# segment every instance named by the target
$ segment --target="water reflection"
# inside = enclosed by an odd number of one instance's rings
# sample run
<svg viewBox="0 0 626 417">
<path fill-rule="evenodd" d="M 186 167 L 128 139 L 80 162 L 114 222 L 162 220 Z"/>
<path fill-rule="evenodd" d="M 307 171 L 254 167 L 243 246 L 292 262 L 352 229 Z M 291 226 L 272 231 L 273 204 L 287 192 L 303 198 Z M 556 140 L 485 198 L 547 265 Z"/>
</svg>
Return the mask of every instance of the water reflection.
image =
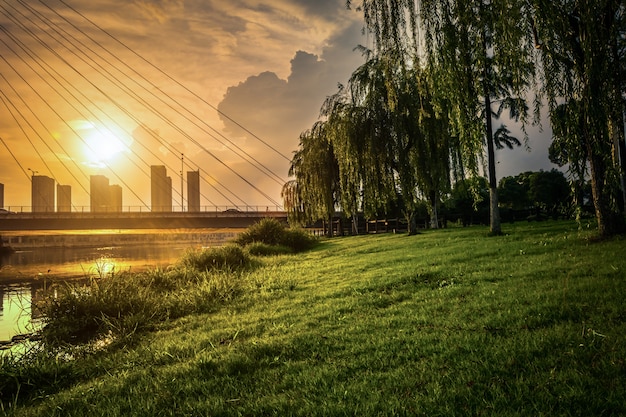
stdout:
<svg viewBox="0 0 626 417">
<path fill-rule="evenodd" d="M 0 264 L 0 348 L 14 336 L 35 331 L 38 325 L 32 321 L 37 315 L 34 305 L 52 283 L 73 279 L 91 277 L 105 277 L 125 271 L 138 272 L 157 267 L 165 267 L 176 262 L 188 247 L 186 246 L 147 245 L 145 246 L 86 248 L 40 248 L 28 251 L 18 251 L 9 255 L 2 256 Z"/>
<path fill-rule="evenodd" d="M 141 271 L 149 268 L 166 266 L 176 261 L 182 254 L 187 247 L 176 247 L 160 245 L 145 246 L 86 248 L 41 248 L 25 251 L 18 251 L 2 258 L 2 263 L 0 269 L 0 282 L 21 282 L 45 276 L 49 278 L 62 277 L 60 278 L 82 277 L 106 274 L 125 271 Z"/>
<path fill-rule="evenodd" d="M 237 235 L 238 229 L 175 229 L 164 234 L 163 230 L 122 230 L 110 231 L 104 230 L 62 231 L 3 232 L 3 237 L 9 245 L 19 250 L 10 254 L 0 254 L 0 342 L 10 340 L 14 335 L 35 331 L 32 317 L 36 318 L 37 312 L 33 307 L 37 302 L 37 298 L 53 283 L 70 279 L 97 277 L 104 277 L 123 272 L 138 272 L 157 267 L 165 267 L 176 262 L 189 247 L 222 245 Z M 20 250 L 27 247 L 36 249 Z"/>
<path fill-rule="evenodd" d="M 36 286 L 32 285 L 11 285 L 9 286 L 0 286 L 0 343 L 8 341 L 14 336 L 20 334 L 33 332 L 36 326 L 31 319 L 37 317 L 32 315 L 32 306 L 35 299 Z"/>
</svg>

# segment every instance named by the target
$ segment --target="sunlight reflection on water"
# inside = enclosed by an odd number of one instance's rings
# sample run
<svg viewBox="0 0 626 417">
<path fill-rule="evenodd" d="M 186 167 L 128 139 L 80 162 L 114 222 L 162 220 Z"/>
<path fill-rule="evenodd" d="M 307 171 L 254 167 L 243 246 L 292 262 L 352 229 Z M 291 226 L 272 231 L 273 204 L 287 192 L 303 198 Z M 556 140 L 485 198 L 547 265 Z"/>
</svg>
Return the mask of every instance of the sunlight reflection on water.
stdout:
<svg viewBox="0 0 626 417">
<path fill-rule="evenodd" d="M 31 286 L 17 285 L 0 287 L 0 341 L 8 341 L 14 336 L 19 334 L 32 332 L 34 329 L 31 323 L 32 293 Z"/>
<path fill-rule="evenodd" d="M 158 267 L 166 267 L 176 261 L 186 249 L 182 248 L 162 247 L 137 248 L 108 247 L 87 249 L 40 249 L 13 253 L 10 258 L 5 257 L 0 273 L 0 342 L 6 342 L 16 335 L 33 332 L 37 329 L 31 325 L 33 306 L 39 291 L 44 290 L 53 283 L 70 279 L 96 277 L 103 278 L 122 272 L 137 272 Z"/>
<path fill-rule="evenodd" d="M 53 283 L 78 278 L 102 278 L 124 272 L 139 272 L 159 267 L 164 268 L 175 263 L 190 247 L 201 247 L 221 245 L 236 236 L 236 231 L 230 230 L 206 229 L 164 234 L 162 231 L 119 231 L 113 236 L 123 239 L 141 239 L 145 237 L 151 241 L 141 244 L 122 244 L 118 246 L 105 245 L 97 247 L 42 247 L 25 250 L 19 250 L 9 255 L 3 255 L 0 259 L 0 342 L 10 340 L 13 336 L 36 331 L 36 323 L 32 324 L 33 306 L 41 292 Z M 88 230 L 83 233 L 65 232 L 72 235 L 69 239 L 80 239 L 84 235 L 89 235 Z M 100 241 L 97 231 L 93 231 L 95 240 Z M 198 240 L 194 242 L 188 238 L 191 236 Z M 58 239 L 57 235 L 48 239 Z M 188 239 L 179 239 L 181 235 Z"/>
</svg>

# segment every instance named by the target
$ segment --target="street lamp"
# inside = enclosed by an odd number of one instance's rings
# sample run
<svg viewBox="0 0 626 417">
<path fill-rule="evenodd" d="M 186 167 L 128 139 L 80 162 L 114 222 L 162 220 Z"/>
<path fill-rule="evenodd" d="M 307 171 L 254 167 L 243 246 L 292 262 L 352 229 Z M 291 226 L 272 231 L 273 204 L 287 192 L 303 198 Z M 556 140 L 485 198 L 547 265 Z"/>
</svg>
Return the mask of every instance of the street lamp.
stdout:
<svg viewBox="0 0 626 417">
<path fill-rule="evenodd" d="M 184 189 L 183 191 L 184 185 L 183 173 L 184 167 L 184 155 L 185 154 L 181 153 L 181 169 L 180 174 L 181 186 L 180 190 L 181 202 L 181 212 L 184 212 Z"/>
</svg>

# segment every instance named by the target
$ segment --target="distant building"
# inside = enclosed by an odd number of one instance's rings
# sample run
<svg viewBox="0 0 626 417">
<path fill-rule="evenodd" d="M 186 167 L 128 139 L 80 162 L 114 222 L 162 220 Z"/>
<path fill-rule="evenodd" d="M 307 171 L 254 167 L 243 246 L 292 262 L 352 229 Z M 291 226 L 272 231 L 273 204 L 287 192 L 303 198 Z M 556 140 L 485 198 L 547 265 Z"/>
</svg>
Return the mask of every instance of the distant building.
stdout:
<svg viewBox="0 0 626 417">
<path fill-rule="evenodd" d="M 187 171 L 187 189 L 188 211 L 191 212 L 200 212 L 200 175 L 199 171 Z"/>
<path fill-rule="evenodd" d="M 90 179 L 90 194 L 91 212 L 122 212 L 122 187 L 118 185 L 109 185 L 109 179 L 102 175 L 92 175 Z"/>
<path fill-rule="evenodd" d="M 31 198 L 32 212 L 40 213 L 43 212 L 54 212 L 55 208 L 55 182 L 53 178 L 41 175 L 34 175 L 30 178 L 32 182 L 31 187 Z"/>
<path fill-rule="evenodd" d="M 0 208 L 4 208 L 4 184 L 0 183 Z"/>
<path fill-rule="evenodd" d="M 163 211 L 170 212 L 172 211 L 173 202 L 172 197 L 172 178 L 170 177 L 166 177 L 165 198 L 164 197 Z"/>
<path fill-rule="evenodd" d="M 109 185 L 109 211 L 116 212 L 122 212 L 122 187 L 118 185 Z"/>
<path fill-rule="evenodd" d="M 154 212 L 172 212 L 172 178 L 167 176 L 167 175 L 165 166 L 151 166 L 151 210 Z"/>
<path fill-rule="evenodd" d="M 109 179 L 102 175 L 92 175 L 90 178 L 90 212 L 104 212 L 108 211 L 110 195 L 109 184 Z"/>
<path fill-rule="evenodd" d="M 71 212 L 71 185 L 65 185 L 57 184 L 57 212 Z"/>
</svg>

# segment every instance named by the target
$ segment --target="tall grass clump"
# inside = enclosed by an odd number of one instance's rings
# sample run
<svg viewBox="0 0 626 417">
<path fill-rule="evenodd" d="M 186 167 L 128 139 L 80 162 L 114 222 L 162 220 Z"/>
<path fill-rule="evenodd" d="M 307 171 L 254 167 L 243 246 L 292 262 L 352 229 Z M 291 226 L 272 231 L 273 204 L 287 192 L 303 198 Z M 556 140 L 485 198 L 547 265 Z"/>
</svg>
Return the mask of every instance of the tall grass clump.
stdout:
<svg viewBox="0 0 626 417">
<path fill-rule="evenodd" d="M 228 246 L 196 250 L 188 250 L 179 262 L 185 267 L 190 267 L 196 270 L 205 271 L 235 271 L 247 268 L 251 266 L 252 262 L 249 256 L 243 251 L 241 247 L 233 245 L 226 245 Z"/>
<path fill-rule="evenodd" d="M 49 393 L 53 393 L 71 386 L 78 379 L 85 376 L 80 375 L 80 369 L 75 366 L 75 361 L 66 361 L 57 359 L 56 352 L 38 350 L 33 350 L 19 356 L 7 355 L 0 355 L 0 412 L 5 412 L 14 408 L 24 399 L 37 396 L 42 398 Z"/>
<path fill-rule="evenodd" d="M 113 331 L 120 335 L 127 335 L 143 328 L 158 314 L 151 288 L 141 285 L 140 279 L 130 274 L 123 273 L 100 279 L 93 278 L 88 282 L 80 285 L 67 283 L 57 286 L 53 293 L 39 302 L 38 307 L 43 317 L 44 326 L 42 332 L 43 339 L 46 343 L 54 345 L 62 343 L 78 343 L 87 342 Z"/>
<path fill-rule="evenodd" d="M 244 246 L 255 244 L 252 248 L 261 254 L 268 251 L 268 254 L 273 254 L 271 250 L 262 250 L 260 244 L 278 248 L 288 248 L 287 250 L 295 253 L 305 251 L 312 248 L 316 244 L 317 240 L 310 234 L 304 230 L 300 229 L 290 229 L 285 227 L 282 223 L 275 219 L 269 218 L 265 218 L 250 227 L 238 235 L 234 242 L 239 245 Z"/>
<path fill-rule="evenodd" d="M 177 264 L 165 270 L 160 269 L 134 274 L 129 273 L 115 274 L 101 278 L 93 278 L 83 285 L 65 284 L 58 286 L 53 296 L 46 297 L 38 305 L 44 321 L 42 336 L 46 344 L 55 345 L 66 343 L 74 344 L 92 341 L 110 335 L 115 339 L 128 338 L 138 332 L 152 329 L 158 323 L 168 319 L 181 317 L 188 314 L 211 311 L 220 304 L 230 300 L 242 291 L 241 272 L 252 265 L 252 259 L 239 247 L 230 246 L 187 252 Z"/>
</svg>

